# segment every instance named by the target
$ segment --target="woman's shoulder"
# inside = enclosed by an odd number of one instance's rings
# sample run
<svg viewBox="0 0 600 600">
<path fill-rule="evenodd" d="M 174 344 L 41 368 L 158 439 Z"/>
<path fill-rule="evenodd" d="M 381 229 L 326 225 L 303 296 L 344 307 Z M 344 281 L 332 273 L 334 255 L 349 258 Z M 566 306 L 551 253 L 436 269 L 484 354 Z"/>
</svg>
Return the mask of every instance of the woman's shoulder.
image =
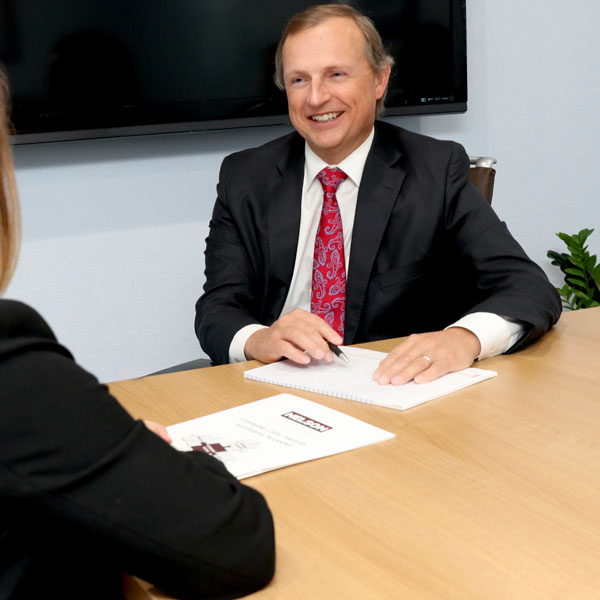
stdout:
<svg viewBox="0 0 600 600">
<path fill-rule="evenodd" d="M 1 299 L 0 304 L 0 356 L 30 349 L 36 349 L 42 347 L 46 349 L 52 349 L 71 358 L 70 353 L 58 343 L 53 331 L 44 319 L 35 309 L 20 301 Z"/>
</svg>

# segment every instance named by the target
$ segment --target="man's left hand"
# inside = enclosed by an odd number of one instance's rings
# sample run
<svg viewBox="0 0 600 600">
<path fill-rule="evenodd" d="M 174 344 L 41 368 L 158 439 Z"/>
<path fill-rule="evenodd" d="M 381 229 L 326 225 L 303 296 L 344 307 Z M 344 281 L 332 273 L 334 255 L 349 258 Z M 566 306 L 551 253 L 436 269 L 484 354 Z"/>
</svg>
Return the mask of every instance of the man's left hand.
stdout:
<svg viewBox="0 0 600 600">
<path fill-rule="evenodd" d="M 459 370 L 471 366 L 475 359 L 481 353 L 481 345 L 476 335 L 470 331 L 461 327 L 451 327 L 445 330 L 411 335 L 403 342 L 391 351 L 388 355 L 380 364 L 373 377 L 380 384 L 402 385 L 412 380 L 416 383 L 425 383 L 433 380 L 447 373 Z"/>
</svg>

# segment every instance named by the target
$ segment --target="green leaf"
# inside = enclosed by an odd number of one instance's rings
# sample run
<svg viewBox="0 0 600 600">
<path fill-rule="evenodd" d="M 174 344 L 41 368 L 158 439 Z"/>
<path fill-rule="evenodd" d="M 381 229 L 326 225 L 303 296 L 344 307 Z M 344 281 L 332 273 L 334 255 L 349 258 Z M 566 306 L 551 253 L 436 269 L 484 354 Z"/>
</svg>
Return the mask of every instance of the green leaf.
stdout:
<svg viewBox="0 0 600 600">
<path fill-rule="evenodd" d="M 586 270 L 591 273 L 596 265 L 596 261 L 597 259 L 596 255 L 586 257 L 585 263 L 586 269 Z"/>
<path fill-rule="evenodd" d="M 585 270 L 585 265 L 583 261 L 579 258 L 575 256 L 572 256 L 568 258 L 572 264 L 578 267 L 583 270 Z"/>
<path fill-rule="evenodd" d="M 593 300 L 588 295 L 583 292 L 579 290 L 574 289 L 573 292 L 575 296 L 582 300 L 586 303 L 591 303 Z"/>
<path fill-rule="evenodd" d="M 574 237 L 567 234 L 561 232 L 556 234 L 563 242 L 568 245 L 572 243 L 573 238 Z"/>
<path fill-rule="evenodd" d="M 547 253 L 548 258 L 554 259 L 552 261 L 553 265 L 561 267 L 563 265 L 569 265 L 569 256 L 565 253 L 560 253 L 550 250 Z"/>
<path fill-rule="evenodd" d="M 586 281 L 571 277 L 567 277 L 566 280 L 569 283 L 573 286 L 584 289 L 584 291 L 588 287 Z"/>
<path fill-rule="evenodd" d="M 593 233 L 594 229 L 582 229 L 576 236 L 581 246 L 583 246 L 588 237 Z"/>
<path fill-rule="evenodd" d="M 569 268 L 567 268 L 563 271 L 568 274 L 580 276 L 581 278 L 585 278 L 585 273 L 586 272 L 581 269 Z"/>
<path fill-rule="evenodd" d="M 570 310 L 576 310 L 578 307 L 576 303 L 577 299 L 572 293 L 572 290 L 566 282 L 561 288 L 556 288 L 559 294 L 562 299 L 562 304 L 563 308 Z"/>
<path fill-rule="evenodd" d="M 557 288 L 557 290 L 559 294 L 562 298 L 566 300 L 570 300 L 572 296 L 572 292 L 570 287 L 566 284 L 561 288 Z"/>
</svg>

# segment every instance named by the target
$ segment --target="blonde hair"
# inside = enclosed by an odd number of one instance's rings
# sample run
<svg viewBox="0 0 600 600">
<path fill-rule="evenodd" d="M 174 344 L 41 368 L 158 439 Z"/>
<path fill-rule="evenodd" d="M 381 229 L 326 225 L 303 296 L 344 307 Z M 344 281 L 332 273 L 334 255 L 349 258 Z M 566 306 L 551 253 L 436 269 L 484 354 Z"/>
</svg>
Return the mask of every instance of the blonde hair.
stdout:
<svg viewBox="0 0 600 600">
<path fill-rule="evenodd" d="M 372 20 L 349 5 L 343 4 L 324 4 L 322 5 L 314 5 L 296 15 L 288 22 L 277 47 L 275 58 L 275 65 L 274 82 L 280 90 L 285 91 L 285 84 L 283 76 L 283 62 L 282 58 L 283 46 L 288 36 L 292 35 L 319 25 L 328 19 L 335 17 L 343 17 L 352 19 L 362 32 L 365 38 L 365 55 L 374 72 L 378 74 L 394 64 L 394 59 L 386 53 L 380 36 L 376 29 Z M 381 116 L 385 109 L 384 104 L 387 88 L 381 99 L 377 100 L 376 107 L 376 116 Z"/>
<path fill-rule="evenodd" d="M 6 289 L 15 269 L 20 245 L 20 214 L 12 157 L 9 140 L 9 136 L 11 129 L 8 113 L 10 99 L 6 75 L 0 67 L 0 294 Z"/>
</svg>

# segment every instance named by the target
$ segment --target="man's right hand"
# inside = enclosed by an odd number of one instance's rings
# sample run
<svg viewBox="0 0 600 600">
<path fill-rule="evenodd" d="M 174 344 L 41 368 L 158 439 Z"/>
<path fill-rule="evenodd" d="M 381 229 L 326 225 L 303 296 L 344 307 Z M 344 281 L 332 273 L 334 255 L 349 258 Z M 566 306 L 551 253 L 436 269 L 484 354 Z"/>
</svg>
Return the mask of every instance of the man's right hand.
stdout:
<svg viewBox="0 0 600 600">
<path fill-rule="evenodd" d="M 255 332 L 248 339 L 244 348 L 245 355 L 249 359 L 255 359 L 265 363 L 274 362 L 286 357 L 299 364 L 308 364 L 312 357 L 316 359 L 323 359 L 328 362 L 332 361 L 334 357 L 327 344 L 328 341 L 336 345 L 342 344 L 344 339 L 320 317 L 304 310 L 298 308 L 282 316 L 269 327 Z"/>
</svg>

